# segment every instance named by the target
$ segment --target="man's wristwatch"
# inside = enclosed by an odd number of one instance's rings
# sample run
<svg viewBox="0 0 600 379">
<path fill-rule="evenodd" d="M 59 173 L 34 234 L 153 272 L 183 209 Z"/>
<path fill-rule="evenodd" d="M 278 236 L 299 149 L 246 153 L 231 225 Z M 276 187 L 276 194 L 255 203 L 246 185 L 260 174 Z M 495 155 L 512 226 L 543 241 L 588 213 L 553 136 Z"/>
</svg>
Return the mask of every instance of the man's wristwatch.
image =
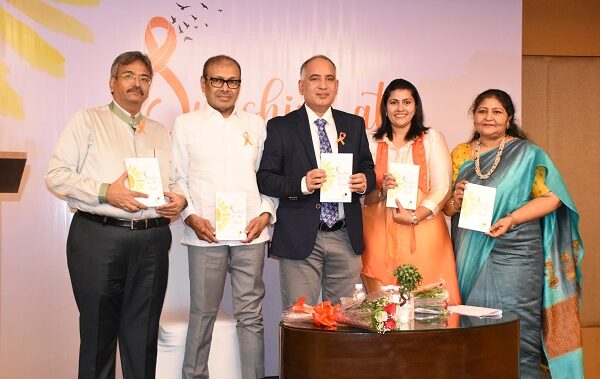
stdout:
<svg viewBox="0 0 600 379">
<path fill-rule="evenodd" d="M 418 217 L 417 216 L 413 211 L 411 214 L 411 220 L 412 218 L 411 225 L 414 226 L 418 225 L 419 221 Z"/>
</svg>

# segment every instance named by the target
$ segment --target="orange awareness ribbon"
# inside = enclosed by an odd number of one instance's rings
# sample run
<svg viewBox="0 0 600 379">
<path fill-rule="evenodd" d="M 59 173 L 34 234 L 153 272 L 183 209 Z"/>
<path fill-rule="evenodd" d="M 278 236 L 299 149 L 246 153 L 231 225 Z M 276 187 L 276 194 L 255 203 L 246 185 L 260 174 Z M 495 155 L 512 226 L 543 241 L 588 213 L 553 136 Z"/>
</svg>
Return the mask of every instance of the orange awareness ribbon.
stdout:
<svg viewBox="0 0 600 379">
<path fill-rule="evenodd" d="M 167 66 L 168 61 L 175 50 L 177 44 L 175 31 L 168 20 L 162 17 L 153 17 L 148 24 L 145 33 L 145 42 L 147 47 L 154 71 L 162 76 L 172 88 L 180 103 L 183 113 L 189 112 L 189 100 L 186 92 L 182 84 L 171 70 Z M 166 30 L 167 34 L 164 43 L 159 46 L 153 34 L 154 28 L 161 28 Z"/>
<path fill-rule="evenodd" d="M 337 140 L 337 143 L 342 143 L 340 144 L 345 145 L 345 143 L 344 141 L 346 137 L 346 133 L 344 132 L 340 132 Z"/>
<path fill-rule="evenodd" d="M 143 134 L 145 131 L 146 124 L 145 120 L 142 119 L 138 124 L 136 128 L 136 133 L 139 134 Z"/>
<path fill-rule="evenodd" d="M 252 143 L 250 139 L 249 133 L 246 130 L 243 134 L 244 140 L 244 146 L 248 145 L 252 145 Z"/>
</svg>

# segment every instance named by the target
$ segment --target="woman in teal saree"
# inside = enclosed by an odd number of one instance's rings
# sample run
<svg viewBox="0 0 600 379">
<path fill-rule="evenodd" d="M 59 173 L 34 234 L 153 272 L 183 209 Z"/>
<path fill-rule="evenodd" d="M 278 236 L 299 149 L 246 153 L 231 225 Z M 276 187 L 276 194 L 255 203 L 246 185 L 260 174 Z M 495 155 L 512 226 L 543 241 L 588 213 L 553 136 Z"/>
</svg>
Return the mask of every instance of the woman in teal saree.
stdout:
<svg viewBox="0 0 600 379">
<path fill-rule="evenodd" d="M 522 378 L 536 378 L 541 376 L 540 363 L 547 363 L 553 378 L 583 378 L 583 362 L 579 311 L 581 287 L 581 263 L 583 247 L 578 229 L 579 216 L 559 172 L 546 153 L 527 139 L 514 120 L 514 106 L 509 95 L 503 91 L 492 89 L 481 93 L 475 100 L 470 110 L 474 120 L 475 132 L 471 141 L 457 146 L 451 154 L 455 173 L 454 192 L 443 211 L 452 218 L 452 240 L 455 253 L 461 297 L 465 304 L 502 309 L 517 314 L 520 319 L 520 372 Z M 466 182 L 497 188 L 491 229 L 486 233 L 459 228 L 458 223 Z"/>
</svg>

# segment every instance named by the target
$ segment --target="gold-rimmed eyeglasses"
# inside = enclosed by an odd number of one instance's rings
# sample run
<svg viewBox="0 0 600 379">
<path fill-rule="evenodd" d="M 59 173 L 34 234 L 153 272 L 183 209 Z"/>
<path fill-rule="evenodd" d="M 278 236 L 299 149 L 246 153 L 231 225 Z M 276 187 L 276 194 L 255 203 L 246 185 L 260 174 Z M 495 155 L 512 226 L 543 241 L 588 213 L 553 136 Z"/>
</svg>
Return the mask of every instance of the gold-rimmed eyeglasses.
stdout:
<svg viewBox="0 0 600 379">
<path fill-rule="evenodd" d="M 140 75 L 138 75 L 131 73 L 124 73 L 120 75 L 120 78 L 124 80 L 129 82 L 133 82 L 137 79 L 139 79 L 139 82 L 146 85 L 150 85 L 153 79 L 149 76 L 144 74 Z"/>
<path fill-rule="evenodd" d="M 236 89 L 240 87 L 241 83 L 241 79 L 226 79 L 215 77 L 206 77 L 205 75 L 205 79 L 209 81 L 212 87 L 217 88 L 222 88 L 225 82 L 226 83 L 227 83 L 228 88 L 232 89 Z"/>
</svg>

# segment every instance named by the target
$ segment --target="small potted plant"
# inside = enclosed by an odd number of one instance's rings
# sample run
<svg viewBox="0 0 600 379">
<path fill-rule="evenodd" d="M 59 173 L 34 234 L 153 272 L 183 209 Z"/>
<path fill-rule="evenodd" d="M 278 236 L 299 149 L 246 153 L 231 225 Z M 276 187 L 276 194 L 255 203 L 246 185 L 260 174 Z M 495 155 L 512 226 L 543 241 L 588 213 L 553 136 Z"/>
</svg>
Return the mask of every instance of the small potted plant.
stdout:
<svg viewBox="0 0 600 379">
<path fill-rule="evenodd" d="M 410 293 L 415 290 L 422 281 L 422 277 L 418 270 L 414 265 L 410 264 L 405 264 L 400 266 L 395 269 L 394 274 L 398 286 L 400 287 L 399 292 L 401 299 L 400 305 L 405 304 L 410 298 Z"/>
</svg>

